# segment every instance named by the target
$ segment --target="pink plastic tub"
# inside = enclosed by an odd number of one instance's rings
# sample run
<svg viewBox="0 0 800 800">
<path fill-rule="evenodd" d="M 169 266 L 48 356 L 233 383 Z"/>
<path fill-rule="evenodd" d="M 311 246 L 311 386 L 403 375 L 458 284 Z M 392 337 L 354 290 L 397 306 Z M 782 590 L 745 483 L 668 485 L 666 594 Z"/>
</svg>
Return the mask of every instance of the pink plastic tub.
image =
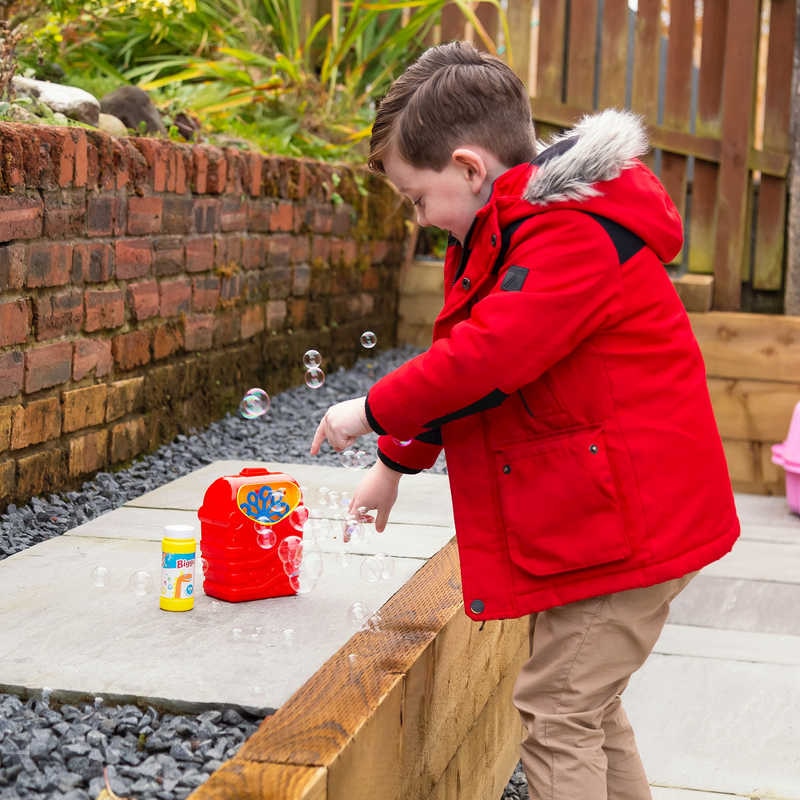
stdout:
<svg viewBox="0 0 800 800">
<path fill-rule="evenodd" d="M 786 494 L 788 505 L 793 512 L 800 515 L 800 402 L 798 402 L 793 413 L 787 437 L 784 442 L 772 446 L 772 462 L 784 468 L 786 477 Z"/>
</svg>

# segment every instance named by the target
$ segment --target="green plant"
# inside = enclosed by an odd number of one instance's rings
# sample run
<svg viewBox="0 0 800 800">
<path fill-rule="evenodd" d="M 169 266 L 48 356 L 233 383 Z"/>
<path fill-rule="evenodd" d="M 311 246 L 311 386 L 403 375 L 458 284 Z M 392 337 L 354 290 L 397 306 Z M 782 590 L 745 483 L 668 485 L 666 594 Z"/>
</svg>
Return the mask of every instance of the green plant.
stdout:
<svg viewBox="0 0 800 800">
<path fill-rule="evenodd" d="M 204 136 L 248 141 L 264 151 L 327 160 L 362 160 L 376 101 L 384 94 L 394 76 L 422 50 L 426 39 L 447 4 L 457 5 L 487 50 L 496 49 L 474 12 L 471 0 L 328 0 L 329 11 L 316 18 L 309 16 L 310 0 L 52 0 L 48 3 L 29 0 L 36 16 L 28 38 L 19 44 L 21 66 L 33 71 L 51 63 L 65 70 L 65 80 L 100 96 L 124 83 L 135 83 L 150 93 L 168 120 L 184 110 L 201 120 Z M 485 0 L 498 8 L 505 28 L 500 0 Z"/>
<path fill-rule="evenodd" d="M 127 72 L 125 77 L 137 81 L 145 90 L 168 90 L 203 118 L 215 130 L 231 124 L 271 143 L 280 138 L 287 152 L 321 158 L 361 158 L 360 143 L 369 135 L 375 100 L 382 95 L 400 68 L 422 50 L 422 43 L 450 0 L 375 0 L 331 1 L 331 11 L 312 23 L 301 18 L 302 0 L 234 0 L 238 8 L 231 27 L 238 32 L 240 41 L 234 46 L 230 38 L 215 51 L 212 57 L 155 55 Z M 459 8 L 489 49 L 495 48 L 466 0 L 455 0 Z"/>
<path fill-rule="evenodd" d="M 30 4 L 29 36 L 20 49 L 20 62 L 29 69 L 38 70 L 45 64 L 57 64 L 63 69 L 73 84 L 85 87 L 86 81 L 114 80 L 117 86 L 127 82 L 124 72 L 145 58 L 176 53 L 210 54 L 224 40 L 226 27 L 230 24 L 230 0 L 53 0 Z"/>
</svg>

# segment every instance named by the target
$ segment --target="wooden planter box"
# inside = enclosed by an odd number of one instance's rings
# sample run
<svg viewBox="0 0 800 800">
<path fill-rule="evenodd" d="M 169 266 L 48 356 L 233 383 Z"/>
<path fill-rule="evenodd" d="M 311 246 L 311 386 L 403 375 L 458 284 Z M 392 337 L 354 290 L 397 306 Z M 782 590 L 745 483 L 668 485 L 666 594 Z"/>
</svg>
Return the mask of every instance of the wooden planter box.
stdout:
<svg viewBox="0 0 800 800">
<path fill-rule="evenodd" d="M 433 557 L 381 608 L 382 625 L 379 631 L 359 631 L 273 715 L 267 718 L 239 752 L 191 795 L 192 800 L 336 800 L 446 800 L 482 800 L 501 795 L 518 760 L 522 727 L 510 697 L 514 680 L 529 651 L 528 618 L 476 624 L 463 613 L 455 543 L 453 539 Z"/>
</svg>

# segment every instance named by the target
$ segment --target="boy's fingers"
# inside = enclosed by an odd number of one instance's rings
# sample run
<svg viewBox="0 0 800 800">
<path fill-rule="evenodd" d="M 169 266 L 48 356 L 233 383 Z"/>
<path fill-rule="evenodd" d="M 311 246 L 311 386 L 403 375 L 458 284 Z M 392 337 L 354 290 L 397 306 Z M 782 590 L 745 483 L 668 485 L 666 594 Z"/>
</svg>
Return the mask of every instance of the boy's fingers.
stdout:
<svg viewBox="0 0 800 800">
<path fill-rule="evenodd" d="M 380 533 L 384 531 L 388 520 L 388 512 L 378 508 L 375 521 L 375 527 L 376 531 Z"/>
<path fill-rule="evenodd" d="M 318 425 L 311 443 L 310 454 L 314 455 L 318 454 L 321 444 L 326 440 L 325 427 L 325 420 L 323 416 L 323 420 Z"/>
</svg>

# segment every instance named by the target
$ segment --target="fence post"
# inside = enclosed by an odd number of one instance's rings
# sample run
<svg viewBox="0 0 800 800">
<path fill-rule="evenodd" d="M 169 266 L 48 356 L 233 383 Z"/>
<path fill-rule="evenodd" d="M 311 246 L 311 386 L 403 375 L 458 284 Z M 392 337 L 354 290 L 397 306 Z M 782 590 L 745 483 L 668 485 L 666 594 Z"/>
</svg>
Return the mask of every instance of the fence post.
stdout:
<svg viewBox="0 0 800 800">
<path fill-rule="evenodd" d="M 741 287 L 747 230 L 748 191 L 750 178 L 748 158 L 752 142 L 756 84 L 755 75 L 761 3 L 745 3 L 738 14 L 729 14 L 725 36 L 725 65 L 722 90 L 721 153 L 717 201 L 718 205 L 717 226 L 714 254 L 715 262 L 714 309 L 733 311 L 740 309 Z"/>
<path fill-rule="evenodd" d="M 800 212 L 800 0 L 796 0 L 797 15 L 795 28 L 791 106 L 792 155 L 790 167 L 790 175 L 789 212 L 787 216 L 787 261 L 784 314 L 800 316 L 800 224 L 797 217 Z"/>
</svg>

